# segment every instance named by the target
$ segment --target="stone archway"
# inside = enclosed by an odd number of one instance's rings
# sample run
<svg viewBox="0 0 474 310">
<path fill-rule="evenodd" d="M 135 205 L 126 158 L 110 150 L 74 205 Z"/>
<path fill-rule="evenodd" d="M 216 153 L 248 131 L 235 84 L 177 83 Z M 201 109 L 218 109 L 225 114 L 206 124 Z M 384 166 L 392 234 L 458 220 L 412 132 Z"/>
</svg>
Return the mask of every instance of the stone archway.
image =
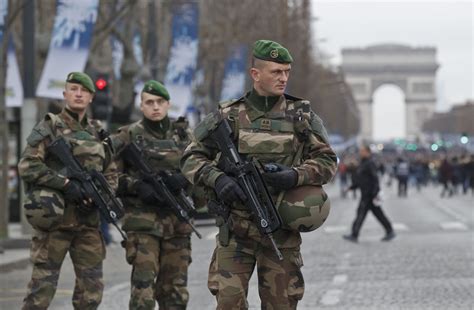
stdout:
<svg viewBox="0 0 474 310">
<path fill-rule="evenodd" d="M 417 137 L 420 133 L 423 122 L 431 117 L 434 112 L 436 104 L 436 72 L 439 66 L 436 61 L 436 48 L 430 47 L 413 48 L 409 46 L 393 44 L 383 44 L 360 48 L 342 48 L 342 68 L 347 82 L 351 87 L 360 112 L 361 122 L 361 128 L 360 135 L 362 139 L 372 139 L 373 113 L 372 109 L 373 95 L 377 88 L 385 84 L 395 84 L 404 92 L 406 108 L 406 133 L 408 137 Z"/>
</svg>

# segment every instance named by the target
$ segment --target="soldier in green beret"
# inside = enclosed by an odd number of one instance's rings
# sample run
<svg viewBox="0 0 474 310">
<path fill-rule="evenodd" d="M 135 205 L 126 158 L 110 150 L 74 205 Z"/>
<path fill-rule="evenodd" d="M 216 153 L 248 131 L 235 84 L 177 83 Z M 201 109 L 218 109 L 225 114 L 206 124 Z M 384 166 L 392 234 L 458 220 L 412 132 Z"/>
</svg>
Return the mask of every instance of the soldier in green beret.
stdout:
<svg viewBox="0 0 474 310">
<path fill-rule="evenodd" d="M 218 112 L 210 114 L 195 128 L 193 141 L 186 149 L 180 165 L 183 173 L 192 184 L 206 186 L 229 210 L 218 219 L 219 231 L 216 246 L 209 269 L 208 288 L 217 299 L 217 309 L 247 309 L 248 283 L 256 265 L 258 275 L 259 293 L 262 309 L 295 309 L 304 292 L 304 282 L 301 270 L 303 263 L 300 251 L 301 239 L 300 232 L 313 230 L 324 221 L 313 213 L 307 203 L 321 201 L 321 206 L 327 199 L 327 195 L 321 190 L 321 186 L 332 179 L 336 171 L 336 155 L 328 144 L 327 134 L 321 120 L 312 110 L 308 101 L 285 94 L 293 59 L 288 50 L 277 42 L 261 40 L 254 43 L 252 65 L 250 72 L 254 88 L 239 99 L 220 103 Z M 276 171 L 262 174 L 277 204 L 281 202 L 278 210 L 283 220 L 284 226 L 273 234 L 276 244 L 283 256 L 283 260 L 278 259 L 268 239 L 260 233 L 245 202 L 247 198 L 232 172 L 216 162 L 221 152 L 209 134 L 222 118 L 226 118 L 233 130 L 234 143 L 243 158 L 255 158 L 264 164 L 274 164 Z M 276 201 L 286 190 L 290 194 L 288 200 Z M 294 197 L 293 190 L 308 197 Z M 315 189 L 309 192 L 305 188 Z"/>
<path fill-rule="evenodd" d="M 23 303 L 23 309 L 47 309 L 55 293 L 61 268 L 65 255 L 69 252 L 76 275 L 76 279 L 72 302 L 75 309 L 97 309 L 101 301 L 103 292 L 102 263 L 105 257 L 105 248 L 103 239 L 99 229 L 99 217 L 98 210 L 81 203 L 87 200 L 83 193 L 77 180 L 68 178 L 62 174 L 63 167 L 59 160 L 48 153 L 48 145 L 57 137 L 63 137 L 68 141 L 77 160 L 88 170 L 94 169 L 103 173 L 112 187 L 116 188 L 118 181 L 116 167 L 109 147 L 103 143 L 98 134 L 102 127 L 100 123 L 87 117 L 86 111 L 93 98 L 95 91 L 94 84 L 89 76 L 80 72 L 73 72 L 67 75 L 64 93 L 65 106 L 59 114 L 48 113 L 44 119 L 34 128 L 27 140 L 27 145 L 18 166 L 20 176 L 25 183 L 26 195 L 24 206 L 25 216 L 34 229 L 31 247 L 31 258 L 33 265 L 32 278 L 28 285 L 28 291 Z"/>
<path fill-rule="evenodd" d="M 168 117 L 168 111 L 170 107 L 170 96 L 166 88 L 159 82 L 152 80 L 146 82 L 141 93 L 141 101 L 140 108 L 144 117 L 136 122 L 120 128 L 117 134 L 111 137 L 118 156 L 117 163 L 121 172 L 118 191 L 123 199 L 126 212 L 123 222 L 123 229 L 127 232 L 126 261 L 133 266 L 131 278 L 131 293 L 129 309 L 155 309 L 155 299 L 161 309 L 185 309 L 188 301 L 187 280 L 188 267 L 191 261 L 191 227 L 176 216 L 156 194 L 150 182 L 128 163 L 121 151 L 131 142 L 135 142 L 143 151 L 145 157 L 155 172 L 165 172 L 164 181 L 172 192 L 189 189 L 190 184 L 180 172 L 179 165 L 182 153 L 190 138 L 187 121 L 183 117 L 173 120 Z"/>
</svg>

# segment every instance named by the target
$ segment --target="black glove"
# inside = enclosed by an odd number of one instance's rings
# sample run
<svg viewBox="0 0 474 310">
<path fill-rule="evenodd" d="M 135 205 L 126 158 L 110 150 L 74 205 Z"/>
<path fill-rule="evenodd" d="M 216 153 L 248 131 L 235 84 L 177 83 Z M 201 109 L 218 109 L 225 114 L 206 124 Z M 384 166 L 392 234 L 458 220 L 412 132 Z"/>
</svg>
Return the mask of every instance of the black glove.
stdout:
<svg viewBox="0 0 474 310">
<path fill-rule="evenodd" d="M 172 193 L 177 193 L 182 189 L 186 189 L 186 187 L 190 184 L 186 178 L 180 173 L 175 173 L 175 174 L 164 176 L 164 181 Z"/>
<path fill-rule="evenodd" d="M 91 213 L 94 209 L 85 196 L 80 186 L 80 182 L 74 179 L 70 179 L 70 181 L 66 185 L 64 189 L 64 199 L 68 202 L 72 203 L 76 205 L 76 209 L 83 213 Z"/>
<path fill-rule="evenodd" d="M 294 169 L 277 163 L 265 164 L 264 170 L 267 171 L 263 175 L 264 181 L 265 179 L 266 184 L 277 190 L 287 190 L 296 187 L 298 179 L 298 173 Z"/>
<path fill-rule="evenodd" d="M 228 204 L 239 200 L 245 202 L 247 199 L 244 193 L 241 188 L 236 181 L 232 178 L 226 175 L 222 175 L 217 178 L 215 185 L 215 191 L 219 199 L 223 201 Z"/>
<path fill-rule="evenodd" d="M 68 202 L 76 204 L 82 204 L 85 199 L 83 192 L 81 188 L 80 183 L 79 181 L 72 179 L 70 179 L 68 183 L 65 186 L 63 191 L 64 193 L 64 199 Z"/>
<path fill-rule="evenodd" d="M 134 188 L 140 200 L 146 204 L 162 204 L 163 200 L 157 194 L 154 189 L 152 185 L 146 182 L 147 181 L 140 180 L 135 183 Z"/>
</svg>

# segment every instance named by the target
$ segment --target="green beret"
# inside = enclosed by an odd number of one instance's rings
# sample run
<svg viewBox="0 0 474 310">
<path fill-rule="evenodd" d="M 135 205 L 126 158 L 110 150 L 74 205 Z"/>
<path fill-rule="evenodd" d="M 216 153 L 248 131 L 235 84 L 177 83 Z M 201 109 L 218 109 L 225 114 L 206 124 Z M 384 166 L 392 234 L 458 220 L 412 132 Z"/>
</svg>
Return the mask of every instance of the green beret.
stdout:
<svg viewBox="0 0 474 310">
<path fill-rule="evenodd" d="M 253 56 L 259 59 L 280 63 L 288 64 L 293 62 L 293 59 L 288 50 L 284 47 L 278 43 L 273 41 L 267 40 L 259 40 L 254 43 L 253 52 Z"/>
<path fill-rule="evenodd" d="M 164 86 L 163 84 L 154 80 L 148 80 L 150 81 L 146 82 L 142 90 L 142 92 L 144 92 L 149 93 L 153 95 L 160 96 L 169 101 L 170 100 L 170 96 L 167 90 Z"/>
<path fill-rule="evenodd" d="M 95 89 L 94 84 L 92 80 L 87 74 L 80 72 L 72 72 L 68 74 L 66 82 L 69 83 L 74 83 L 79 84 L 88 89 L 91 93 L 95 93 Z"/>
</svg>

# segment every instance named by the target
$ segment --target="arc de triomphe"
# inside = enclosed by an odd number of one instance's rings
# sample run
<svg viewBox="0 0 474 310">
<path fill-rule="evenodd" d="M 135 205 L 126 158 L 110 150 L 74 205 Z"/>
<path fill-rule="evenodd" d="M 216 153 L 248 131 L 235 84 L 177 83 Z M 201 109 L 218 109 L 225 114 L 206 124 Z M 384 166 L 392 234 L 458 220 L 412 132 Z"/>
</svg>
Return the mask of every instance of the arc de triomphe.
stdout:
<svg viewBox="0 0 474 310">
<path fill-rule="evenodd" d="M 342 48 L 342 67 L 346 80 L 351 87 L 360 112 L 361 120 L 361 127 L 360 136 L 364 139 L 371 139 L 373 135 L 373 114 L 372 110 L 373 96 L 378 87 L 387 84 L 397 85 L 405 93 L 406 115 L 406 133 L 408 137 L 416 136 L 420 133 L 422 124 L 434 113 L 436 102 L 436 73 L 438 66 L 436 59 L 436 48 L 430 47 L 413 48 L 409 46 L 394 44 L 383 44 L 360 48 Z"/>
</svg>

